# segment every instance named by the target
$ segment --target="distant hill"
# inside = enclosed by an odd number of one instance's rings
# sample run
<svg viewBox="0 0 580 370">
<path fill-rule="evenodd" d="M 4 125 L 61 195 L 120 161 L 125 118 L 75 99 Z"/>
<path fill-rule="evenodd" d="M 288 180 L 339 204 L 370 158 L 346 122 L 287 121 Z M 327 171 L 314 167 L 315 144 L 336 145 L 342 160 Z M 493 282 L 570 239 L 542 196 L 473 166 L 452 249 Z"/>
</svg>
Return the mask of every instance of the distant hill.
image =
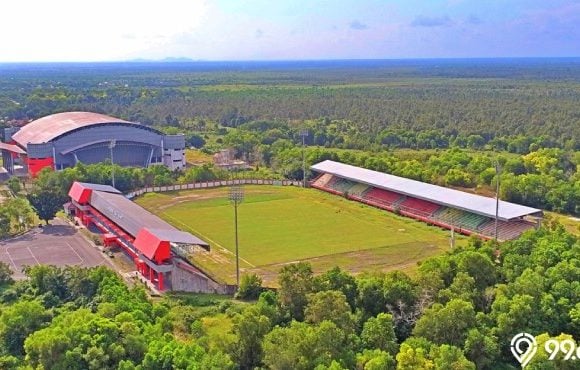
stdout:
<svg viewBox="0 0 580 370">
<path fill-rule="evenodd" d="M 177 62 L 181 63 L 186 62 L 195 62 L 200 60 L 195 60 L 190 58 L 184 57 L 165 57 L 167 58 L 159 59 L 151 59 L 139 58 L 128 60 L 126 61 L 129 62 L 133 62 L 144 63 L 148 62 L 155 63 L 165 63 L 163 62 L 172 63 Z"/>
</svg>

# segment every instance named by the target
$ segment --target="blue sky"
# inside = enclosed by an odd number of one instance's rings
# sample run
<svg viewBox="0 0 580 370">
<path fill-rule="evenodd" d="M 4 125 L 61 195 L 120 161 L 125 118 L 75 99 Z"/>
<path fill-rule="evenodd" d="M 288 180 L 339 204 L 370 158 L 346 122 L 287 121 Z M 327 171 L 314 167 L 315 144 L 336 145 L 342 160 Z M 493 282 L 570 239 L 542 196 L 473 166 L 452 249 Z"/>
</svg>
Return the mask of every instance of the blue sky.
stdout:
<svg viewBox="0 0 580 370">
<path fill-rule="evenodd" d="M 7 0 L 0 5 L 3 20 L 0 24 L 0 61 L 88 61 L 123 60 L 139 58 L 158 59 L 169 57 L 185 57 L 204 60 L 267 60 L 322 59 L 504 57 L 580 56 L 580 0 L 382 0 L 168 0 L 162 1 L 104 0 L 89 2 L 66 0 Z"/>
</svg>

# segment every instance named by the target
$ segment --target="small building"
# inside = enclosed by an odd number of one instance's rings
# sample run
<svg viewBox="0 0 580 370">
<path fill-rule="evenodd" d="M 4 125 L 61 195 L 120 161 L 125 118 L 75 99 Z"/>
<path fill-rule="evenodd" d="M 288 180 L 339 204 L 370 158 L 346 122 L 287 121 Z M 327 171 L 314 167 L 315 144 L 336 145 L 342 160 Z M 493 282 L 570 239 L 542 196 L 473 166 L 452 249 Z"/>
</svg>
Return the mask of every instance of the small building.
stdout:
<svg viewBox="0 0 580 370">
<path fill-rule="evenodd" d="M 245 161 L 241 160 L 235 159 L 233 149 L 224 149 L 213 155 L 214 166 L 227 170 L 241 170 L 252 169 Z"/>
</svg>

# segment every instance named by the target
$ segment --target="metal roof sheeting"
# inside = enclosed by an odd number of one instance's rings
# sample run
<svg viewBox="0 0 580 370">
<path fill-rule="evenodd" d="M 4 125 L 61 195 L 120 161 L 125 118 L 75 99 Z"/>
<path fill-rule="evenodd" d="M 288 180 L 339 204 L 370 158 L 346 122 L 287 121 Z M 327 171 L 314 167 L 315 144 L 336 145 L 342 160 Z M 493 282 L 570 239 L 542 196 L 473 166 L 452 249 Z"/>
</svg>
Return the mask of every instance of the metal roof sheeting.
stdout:
<svg viewBox="0 0 580 370">
<path fill-rule="evenodd" d="M 121 194 L 121 192 L 115 188 L 109 185 L 97 184 L 90 183 L 76 182 L 77 183 L 83 187 L 86 188 L 97 191 L 99 191 L 111 193 Z"/>
<path fill-rule="evenodd" d="M 127 198 L 123 195 L 94 189 L 91 195 L 90 204 L 96 209 L 110 220 L 134 237 L 136 237 L 142 228 L 147 228 L 160 239 L 170 242 L 205 246 L 209 245 L 202 240 L 188 233 L 180 231 L 171 225 Z M 93 186 L 95 184 L 87 184 Z"/>
<path fill-rule="evenodd" d="M 173 243 L 187 244 L 204 246 L 208 246 L 208 243 L 196 237 L 189 233 L 177 230 L 160 229 L 152 228 L 148 228 L 149 231 L 160 239 L 169 241 Z"/>
<path fill-rule="evenodd" d="M 5 150 L 13 153 L 22 154 L 26 154 L 26 152 L 22 149 L 16 145 L 0 142 L 0 150 Z"/>
<path fill-rule="evenodd" d="M 102 114 L 90 112 L 64 112 L 43 117 L 31 122 L 12 135 L 12 139 L 24 147 L 30 143 L 36 144 L 48 142 L 70 131 L 80 128 L 98 124 L 113 123 L 120 123 L 141 125 Z"/>
<path fill-rule="evenodd" d="M 496 213 L 496 203 L 495 199 L 456 190 L 388 174 L 328 160 L 310 166 L 313 171 L 335 175 L 347 179 L 417 198 L 443 205 L 494 218 Z M 499 202 L 498 218 L 505 221 L 533 214 L 541 214 L 542 210 L 504 201 Z"/>
</svg>

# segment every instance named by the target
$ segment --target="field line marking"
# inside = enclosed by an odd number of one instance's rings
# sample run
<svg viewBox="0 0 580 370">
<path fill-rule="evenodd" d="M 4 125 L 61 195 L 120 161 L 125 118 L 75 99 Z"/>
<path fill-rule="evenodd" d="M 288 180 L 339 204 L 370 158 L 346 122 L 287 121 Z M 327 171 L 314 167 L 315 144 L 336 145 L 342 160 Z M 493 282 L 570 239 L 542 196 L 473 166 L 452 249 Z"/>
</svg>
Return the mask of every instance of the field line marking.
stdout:
<svg viewBox="0 0 580 370">
<path fill-rule="evenodd" d="M 84 260 L 79 254 L 71 245 L 69 242 L 66 242 L 66 243 L 71 250 L 75 253 L 80 260 L 81 265 L 84 265 Z"/>
<path fill-rule="evenodd" d="M 17 267 L 10 253 L 9 252 L 8 248 L 7 246 L 5 250 L 7 255 L 11 262 L 14 267 L 15 270 L 14 271 L 16 274 Z"/>
<path fill-rule="evenodd" d="M 228 254 L 233 255 L 235 254 L 229 250 L 213 240 L 202 233 L 194 229 L 188 225 L 183 223 L 182 221 L 178 220 L 164 212 L 163 211 L 163 215 L 177 223 L 181 225 L 185 228 L 198 235 L 205 239 L 211 243 L 214 244 L 219 247 Z M 252 268 L 253 268 L 257 267 L 245 259 L 241 257 L 240 256 L 240 260 L 241 260 L 247 264 Z"/>
<path fill-rule="evenodd" d="M 40 266 L 40 263 L 36 257 L 31 250 L 29 246 L 26 247 L 29 252 L 36 262 L 38 266 L 39 264 Z"/>
</svg>

